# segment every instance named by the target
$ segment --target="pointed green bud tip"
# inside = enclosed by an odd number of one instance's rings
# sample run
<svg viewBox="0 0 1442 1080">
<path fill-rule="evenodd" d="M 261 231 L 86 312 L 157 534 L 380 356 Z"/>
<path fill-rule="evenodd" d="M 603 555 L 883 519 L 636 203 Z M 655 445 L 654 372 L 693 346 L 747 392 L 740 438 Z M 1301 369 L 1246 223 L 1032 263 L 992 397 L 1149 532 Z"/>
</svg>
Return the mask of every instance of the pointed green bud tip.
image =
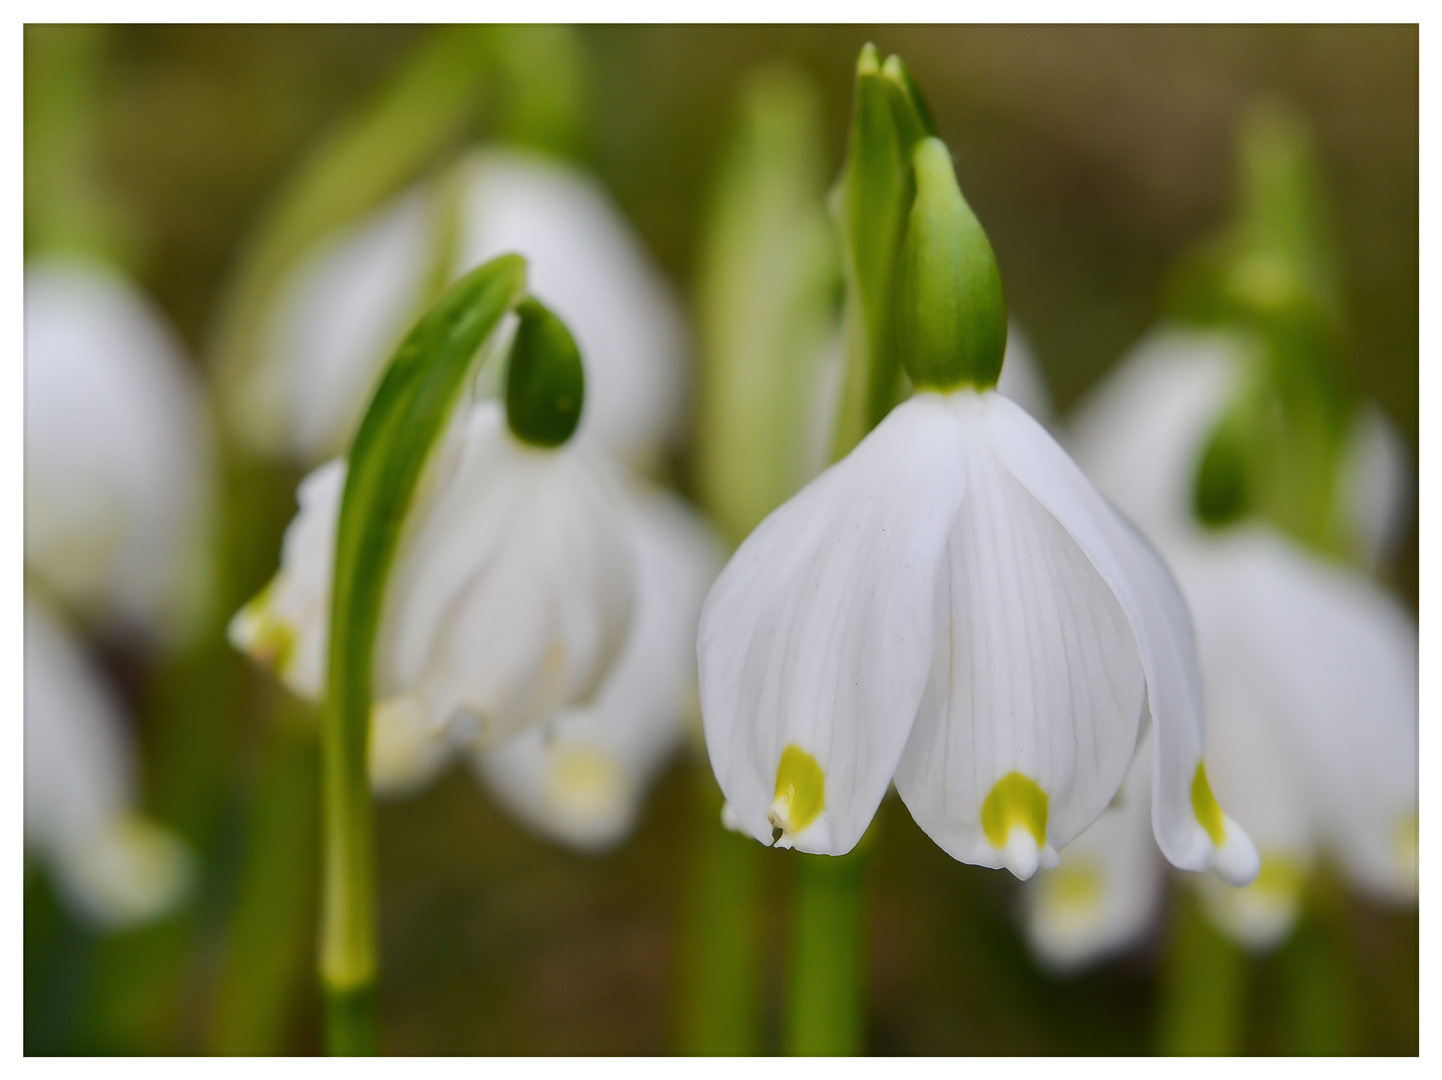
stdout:
<svg viewBox="0 0 1442 1080">
<path fill-rule="evenodd" d="M 576 342 L 563 322 L 551 311 L 532 297 L 526 297 L 515 309 L 520 321 L 512 347 L 506 381 L 505 398 L 508 425 L 516 437 L 535 446 L 550 448 L 562 445 L 571 437 L 580 419 L 584 400 L 584 369 Z"/>
<path fill-rule="evenodd" d="M 865 75 L 876 75 L 881 70 L 881 63 L 877 49 L 873 43 L 867 42 L 862 48 L 858 57 L 856 73 L 858 77 Z"/>
<path fill-rule="evenodd" d="M 936 135 L 935 124 L 928 106 L 917 84 L 906 66 L 899 56 L 893 54 L 886 59 L 881 72 L 883 78 L 895 88 L 898 107 L 897 123 L 909 148 L 919 139 Z"/>
<path fill-rule="evenodd" d="M 995 385 L 1002 366 L 1007 334 L 1005 301 L 999 270 L 989 241 L 958 187 L 949 150 L 941 140 L 927 136 L 916 145 L 913 156 L 916 191 L 903 243 L 897 298 L 898 344 L 905 369 L 918 389 L 949 391 L 968 385 L 985 390 Z"/>
</svg>

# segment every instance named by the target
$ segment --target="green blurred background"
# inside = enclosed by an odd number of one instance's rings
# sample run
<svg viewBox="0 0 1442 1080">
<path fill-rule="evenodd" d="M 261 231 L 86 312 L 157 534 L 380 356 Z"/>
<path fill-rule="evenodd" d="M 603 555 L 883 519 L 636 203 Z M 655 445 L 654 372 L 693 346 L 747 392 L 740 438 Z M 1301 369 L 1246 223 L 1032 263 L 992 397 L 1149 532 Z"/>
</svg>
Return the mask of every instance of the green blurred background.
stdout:
<svg viewBox="0 0 1442 1080">
<path fill-rule="evenodd" d="M 692 298 L 702 225 L 745 75 L 784 60 L 814 79 L 823 103 L 830 171 L 841 167 L 856 53 L 865 40 L 906 58 L 956 156 L 958 177 L 998 252 L 1012 314 L 1029 336 L 1061 414 L 1154 323 L 1176 258 L 1226 221 L 1234 176 L 1234 125 L 1258 92 L 1280 93 L 1313 121 L 1341 244 L 1350 332 L 1344 378 L 1383 406 L 1415 455 L 1418 425 L 1418 32 L 1416 27 L 586 27 L 579 31 L 589 112 L 573 153 L 598 173 L 684 295 Z M 39 874 L 26 870 L 25 1038 L 27 1052 L 317 1051 L 318 1002 L 312 970 L 316 806 L 303 793 L 316 765 L 300 708 L 223 644 L 220 620 L 205 643 L 156 669 L 121 642 L 103 642 L 105 658 L 135 704 L 145 756 L 148 807 L 205 853 L 201 897 L 184 913 L 147 929 L 99 939 L 64 918 Z M 618 852 L 598 858 L 568 854 L 512 824 L 459 767 L 417 798 L 380 806 L 382 1049 L 394 1053 L 656 1053 L 676 1049 L 683 917 L 696 845 L 697 762 L 679 761 L 653 792 L 642 828 Z M 314 140 L 369 97 L 426 30 L 394 27 L 144 27 L 110 29 L 96 69 L 96 174 L 111 199 L 117 250 L 203 359 L 220 294 L 249 230 Z M 1055 980 L 1033 966 L 1018 932 L 1017 884 L 1007 875 L 952 862 L 889 800 L 868 875 L 869 1050 L 876 1053 L 1145 1053 L 1167 1048 L 1174 936 L 1196 921 L 1189 893 L 1172 889 L 1167 932 L 1151 948 L 1071 979 Z M 1204 940 L 1224 972 L 1212 990 L 1242 999 L 1224 1045 L 1247 1052 L 1418 1052 L 1418 915 L 1367 907 L 1323 875 L 1294 937 L 1272 958 L 1245 961 L 1214 935 Z M 227 472 L 227 599 L 243 601 L 273 572 L 297 477 L 235 464 Z M 756 861 L 764 895 L 762 1049 L 776 1048 L 792 854 L 767 852 Z M 1415 613 L 1418 559 L 1415 522 L 1386 578 Z M 504 126 L 500 111 L 481 109 L 479 134 Z"/>
</svg>

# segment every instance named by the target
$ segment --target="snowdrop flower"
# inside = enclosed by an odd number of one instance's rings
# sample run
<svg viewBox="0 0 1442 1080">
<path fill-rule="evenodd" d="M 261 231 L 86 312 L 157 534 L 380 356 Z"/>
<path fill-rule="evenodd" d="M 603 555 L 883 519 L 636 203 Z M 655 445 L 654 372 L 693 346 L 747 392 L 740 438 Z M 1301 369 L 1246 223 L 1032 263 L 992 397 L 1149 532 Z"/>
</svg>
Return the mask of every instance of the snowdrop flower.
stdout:
<svg viewBox="0 0 1442 1080">
<path fill-rule="evenodd" d="M 1360 576 L 1310 554 L 1270 528 L 1250 524 L 1211 534 L 1192 522 L 1190 496 L 1198 461 L 1218 419 L 1241 383 L 1239 346 L 1227 336 L 1163 332 L 1146 341 L 1085 403 L 1075 424 L 1077 456 L 1101 488 L 1160 542 L 1193 609 L 1208 712 L 1208 762 L 1215 789 L 1246 827 L 1261 851 L 1261 873 L 1251 887 L 1230 890 L 1202 881 L 1208 909 L 1222 928 L 1251 948 L 1278 944 L 1295 920 L 1302 887 L 1319 851 L 1331 851 L 1354 884 L 1375 896 L 1402 901 L 1415 896 L 1417 855 L 1417 640 L 1415 626 L 1395 601 Z M 1031 909 L 1031 937 L 1044 956 L 1064 951 L 1077 963 L 1135 940 L 1151 927 L 1150 912 L 1125 899 L 1129 892 L 1156 894 L 1162 869 L 1120 826 L 1101 834 L 1106 818 L 1073 847 L 1101 882 L 1092 905 L 1077 905 L 1064 917 L 1036 902 Z M 1377 524 L 1360 522 L 1358 533 L 1385 534 Z M 1395 517 L 1395 509 L 1375 500 L 1374 513 Z M 1073 848 L 1063 856 L 1061 873 L 1070 870 Z"/>
<path fill-rule="evenodd" d="M 576 418 L 560 434 L 530 428 L 514 406 L 490 398 L 460 409 L 415 497 L 390 577 L 376 645 L 377 715 L 439 731 L 463 716 L 477 745 L 493 744 L 562 706 L 591 698 L 624 642 L 632 605 L 632 559 L 613 486 L 584 447 L 568 441 Z M 300 513 L 286 532 L 280 570 L 269 586 L 231 621 L 231 642 L 272 666 L 297 693 L 313 698 L 323 697 L 335 532 L 344 481 L 344 462 L 318 468 L 300 487 Z M 513 383 L 526 319 L 555 319 L 537 304 L 523 316 L 510 366 Z"/>
<path fill-rule="evenodd" d="M 1040 424 L 994 390 L 1007 336 L 999 275 L 985 237 L 960 195 L 944 143 L 925 138 L 914 153 L 917 194 L 903 250 L 899 307 L 903 364 L 919 393 L 896 408 L 849 454 L 767 518 L 739 548 L 707 598 L 698 635 L 700 690 L 707 748 L 734 821 L 760 841 L 838 855 L 856 845 L 892 780 L 920 826 L 954 858 L 1030 876 L 1102 814 L 1122 784 L 1144 726 L 1153 730 L 1154 833 L 1168 859 L 1190 870 L 1213 867 L 1239 883 L 1256 873 L 1256 854 L 1242 829 L 1217 805 L 1203 767 L 1200 685 L 1186 607 L 1160 558 L 1096 491 Z"/>
<path fill-rule="evenodd" d="M 27 574 L 67 606 L 93 619 L 144 628 L 165 635 L 182 634 L 194 621 L 204 600 L 205 534 L 212 480 L 201 388 L 164 316 L 124 278 L 93 263 L 48 258 L 28 265 L 25 272 L 25 549 Z"/>
<path fill-rule="evenodd" d="M 529 728 L 495 749 L 475 754 L 476 771 L 499 801 L 521 820 L 542 833 L 581 850 L 599 850 L 616 844 L 633 830 L 648 785 L 684 739 L 687 719 L 695 714 L 695 633 L 703 600 L 721 564 L 720 548 L 708 526 L 673 496 L 631 485 L 628 490 L 627 515 L 636 554 L 637 594 L 630 635 L 612 671 L 591 705 L 563 709 L 545 723 Z"/>
<path fill-rule="evenodd" d="M 321 245 L 295 269 L 267 321 L 260 358 L 229 401 L 242 435 L 259 451 L 289 454 L 312 464 L 344 451 L 389 355 L 439 280 L 451 280 L 504 251 L 525 252 L 532 289 L 544 296 L 573 331 L 586 358 L 590 386 L 580 437 L 634 464 L 643 465 L 674 435 L 684 397 L 685 330 L 677 298 L 607 195 L 591 178 L 554 160 L 516 151 L 484 150 L 463 159 L 453 173 L 419 185 Z"/>
<path fill-rule="evenodd" d="M 191 857 L 176 836 L 136 812 L 134 755 L 120 703 L 58 620 L 35 600 L 27 598 L 24 609 L 25 738 L 24 830 L 26 847 L 47 867 L 64 901 L 79 916 L 103 928 L 120 928 L 156 918 L 183 900 L 193 881 Z"/>
</svg>

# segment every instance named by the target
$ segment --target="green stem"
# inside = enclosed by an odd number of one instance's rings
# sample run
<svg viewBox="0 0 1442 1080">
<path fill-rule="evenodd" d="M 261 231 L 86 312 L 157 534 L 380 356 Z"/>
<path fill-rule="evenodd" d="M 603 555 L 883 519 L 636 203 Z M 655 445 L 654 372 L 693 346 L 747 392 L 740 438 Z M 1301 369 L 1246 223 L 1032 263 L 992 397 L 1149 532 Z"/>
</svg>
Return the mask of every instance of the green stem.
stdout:
<svg viewBox="0 0 1442 1080">
<path fill-rule="evenodd" d="M 697 852 L 690 879 L 684 914 L 679 1022 L 679 1052 L 691 1055 L 754 1055 L 761 1051 L 761 970 L 759 950 L 761 863 L 763 849 L 750 838 L 731 833 L 720 825 L 721 795 L 704 764 L 696 770 L 696 813 L 693 828 L 697 838 Z"/>
<path fill-rule="evenodd" d="M 864 1052 L 865 954 L 863 887 L 866 852 L 856 850 L 844 856 L 800 855 L 796 861 L 784 1048 L 789 1055 L 854 1055 Z"/>
<path fill-rule="evenodd" d="M 1210 1056 L 1233 1055 L 1242 1051 L 1250 963 L 1241 949 L 1208 924 L 1192 891 L 1182 889 L 1174 926 L 1174 936 L 1162 975 L 1158 1048 L 1161 1054 L 1180 1056 Z"/>
<path fill-rule="evenodd" d="M 377 967 L 373 825 L 368 769 L 373 652 L 389 572 L 416 486 L 481 346 L 525 292 L 525 261 L 509 254 L 481 266 L 455 283 L 419 321 L 396 351 L 362 421 L 350 453 L 336 536 L 326 697 L 322 725 L 323 874 L 321 916 L 320 971 L 327 998 L 327 1046 L 339 1053 L 366 1053 L 376 1045 L 372 999 Z"/>
<path fill-rule="evenodd" d="M 373 982 L 347 990 L 328 987 L 325 995 L 326 1027 L 326 1052 L 332 1056 L 370 1056 L 377 1053 L 375 1013 L 375 988 Z"/>
</svg>

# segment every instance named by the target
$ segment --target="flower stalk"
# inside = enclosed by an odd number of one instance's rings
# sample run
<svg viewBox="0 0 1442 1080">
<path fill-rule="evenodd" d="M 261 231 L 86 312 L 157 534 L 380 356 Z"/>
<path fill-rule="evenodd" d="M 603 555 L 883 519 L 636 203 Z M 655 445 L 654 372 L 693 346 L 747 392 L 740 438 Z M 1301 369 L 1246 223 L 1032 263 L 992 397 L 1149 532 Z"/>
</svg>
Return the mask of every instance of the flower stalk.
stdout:
<svg viewBox="0 0 1442 1080">
<path fill-rule="evenodd" d="M 372 810 L 367 764 L 372 690 L 372 659 L 386 581 L 410 502 L 428 457 L 459 394 L 479 348 L 522 297 L 526 263 L 517 256 L 501 256 L 461 279 L 437 301 L 398 348 L 363 420 L 351 452 L 338 525 L 330 625 L 327 695 L 322 722 L 323 877 L 320 973 L 326 997 L 326 1047 L 331 1054 L 365 1054 L 375 1052 L 374 990 L 378 969 Z"/>
</svg>

